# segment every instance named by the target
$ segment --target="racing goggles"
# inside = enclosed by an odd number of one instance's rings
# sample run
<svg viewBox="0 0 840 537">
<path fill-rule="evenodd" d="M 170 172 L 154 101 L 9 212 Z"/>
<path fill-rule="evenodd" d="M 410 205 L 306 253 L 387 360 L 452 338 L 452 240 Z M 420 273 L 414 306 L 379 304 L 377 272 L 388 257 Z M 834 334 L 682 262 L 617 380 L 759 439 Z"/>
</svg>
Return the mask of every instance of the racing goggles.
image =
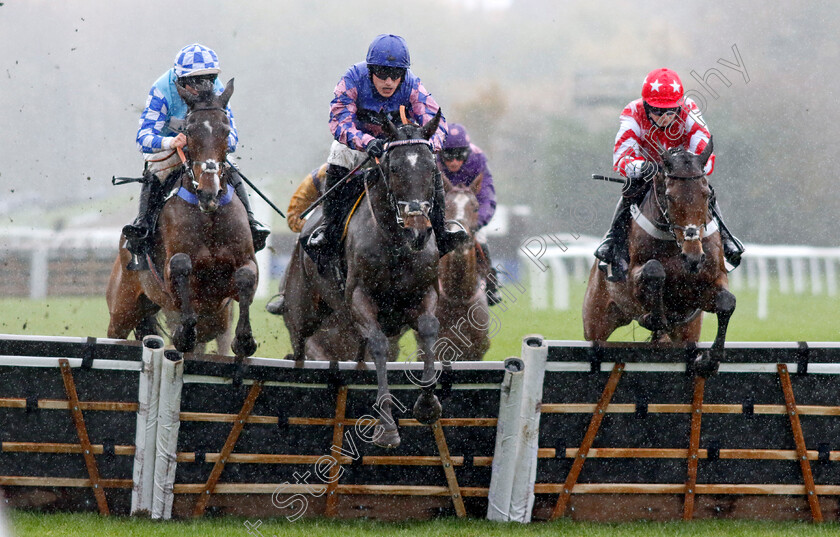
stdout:
<svg viewBox="0 0 840 537">
<path fill-rule="evenodd" d="M 382 80 L 385 80 L 389 78 L 395 81 L 402 78 L 405 74 L 405 69 L 397 67 L 378 65 L 369 65 L 369 70 L 373 75 Z"/>
<path fill-rule="evenodd" d="M 202 74 L 204 75 L 187 76 L 179 77 L 178 81 L 181 86 L 184 87 L 188 85 L 196 88 L 200 86 L 205 83 L 214 84 L 217 79 L 217 74 Z"/>
<path fill-rule="evenodd" d="M 471 149 L 468 147 L 463 147 L 459 148 L 451 148 L 442 150 L 442 159 L 445 161 L 450 161 L 454 160 L 465 161 L 467 160 L 471 153 Z"/>
<path fill-rule="evenodd" d="M 666 115 L 675 115 L 679 113 L 680 108 L 679 106 L 671 108 L 661 108 L 650 106 L 648 106 L 648 110 L 651 115 L 655 115 L 659 116 Z"/>
</svg>

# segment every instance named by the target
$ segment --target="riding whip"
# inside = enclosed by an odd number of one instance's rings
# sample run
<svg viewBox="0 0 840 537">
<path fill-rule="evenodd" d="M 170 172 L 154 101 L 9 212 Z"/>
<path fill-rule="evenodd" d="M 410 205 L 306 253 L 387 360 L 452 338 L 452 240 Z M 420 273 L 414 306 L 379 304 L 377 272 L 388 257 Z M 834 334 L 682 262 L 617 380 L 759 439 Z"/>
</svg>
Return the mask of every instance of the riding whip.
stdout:
<svg viewBox="0 0 840 537">
<path fill-rule="evenodd" d="M 227 163 L 236 169 L 242 179 L 272 208 L 279 214 L 284 218 L 286 218 L 285 214 L 277 207 L 241 172 L 229 158 L 226 159 Z"/>
<path fill-rule="evenodd" d="M 596 174 L 592 174 L 591 179 L 596 180 L 611 182 L 626 184 L 628 181 L 625 179 L 612 177 L 601 175 Z"/>
<path fill-rule="evenodd" d="M 352 176 L 356 172 L 369 161 L 373 157 L 369 156 L 354 168 L 346 175 L 338 181 L 328 190 L 311 204 L 306 210 L 301 213 L 300 218 L 305 219 L 316 207 L 322 203 L 324 199 L 330 195 L 332 191 L 344 182 L 349 180 Z"/>
</svg>

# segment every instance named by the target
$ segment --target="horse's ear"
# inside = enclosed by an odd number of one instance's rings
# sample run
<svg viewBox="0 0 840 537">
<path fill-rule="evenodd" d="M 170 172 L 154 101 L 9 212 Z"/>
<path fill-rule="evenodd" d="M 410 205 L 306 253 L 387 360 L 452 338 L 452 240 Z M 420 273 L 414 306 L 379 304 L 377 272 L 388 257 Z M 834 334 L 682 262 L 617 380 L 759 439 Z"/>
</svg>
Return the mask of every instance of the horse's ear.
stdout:
<svg viewBox="0 0 840 537">
<path fill-rule="evenodd" d="M 442 115 L 440 107 L 432 120 L 422 127 L 421 132 L 421 138 L 428 140 L 434 135 L 438 128 Z"/>
<path fill-rule="evenodd" d="M 228 82 L 223 92 L 220 96 L 220 105 L 222 109 L 226 108 L 234 90 L 234 78 L 231 78 Z"/>
<path fill-rule="evenodd" d="M 474 195 L 478 196 L 482 186 L 484 176 L 482 172 L 476 179 L 471 182 L 469 186 Z"/>
<path fill-rule="evenodd" d="M 186 88 L 175 82 L 176 89 L 178 93 L 188 106 L 191 109 L 198 100 L 198 92 L 193 92 Z"/>
<path fill-rule="evenodd" d="M 382 124 L 383 131 L 390 140 L 396 139 L 398 134 L 397 132 L 397 128 L 390 119 L 386 113 L 380 113 Z"/>
<path fill-rule="evenodd" d="M 713 138 L 711 135 L 708 143 L 700 155 L 701 166 L 704 168 L 713 151 Z"/>
<path fill-rule="evenodd" d="M 442 174 L 441 173 L 442 182 L 444 187 L 444 191 L 448 193 L 450 191 L 454 188 L 451 182 L 447 177 L 446 175 Z"/>
</svg>

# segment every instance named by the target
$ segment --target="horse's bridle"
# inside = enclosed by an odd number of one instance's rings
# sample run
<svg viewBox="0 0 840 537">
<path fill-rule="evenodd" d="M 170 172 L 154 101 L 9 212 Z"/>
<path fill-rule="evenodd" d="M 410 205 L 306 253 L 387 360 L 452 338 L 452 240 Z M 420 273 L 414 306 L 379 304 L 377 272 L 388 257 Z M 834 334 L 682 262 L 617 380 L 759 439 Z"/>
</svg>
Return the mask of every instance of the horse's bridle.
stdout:
<svg viewBox="0 0 840 537">
<path fill-rule="evenodd" d="M 404 227 L 404 220 L 399 207 L 406 206 L 406 216 L 428 216 L 432 206 L 432 200 L 427 200 L 419 203 L 402 201 L 396 200 L 393 193 L 388 176 L 383 169 L 383 165 L 389 160 L 389 151 L 396 147 L 412 145 L 424 145 L 428 147 L 433 155 L 434 149 L 432 143 L 428 140 L 420 138 L 398 140 L 386 143 L 384 155 L 376 164 L 380 175 L 385 183 L 388 203 L 389 206 L 395 214 L 395 220 L 400 227 Z"/>
<path fill-rule="evenodd" d="M 191 157 L 187 158 L 185 154 L 181 148 L 177 148 L 178 153 L 187 176 L 189 178 L 194 189 L 198 190 L 199 184 L 193 172 L 193 165 L 197 164 L 201 166 L 202 172 L 219 173 L 219 163 L 209 160 L 194 162 Z M 185 123 L 189 116 L 195 112 L 204 111 L 219 111 L 227 114 L 227 109 L 216 106 L 214 107 L 203 107 L 195 108 L 189 111 L 185 119 Z M 189 136 L 184 133 L 188 140 L 189 142 Z"/>
<path fill-rule="evenodd" d="M 658 195 L 656 184 L 653 184 L 653 191 L 655 204 L 667 226 L 667 230 L 675 240 L 680 249 L 684 242 L 701 241 L 702 237 L 700 235 L 698 226 L 693 225 L 681 226 L 673 223 L 669 217 L 667 210 L 667 206 L 663 207 Z M 666 178 L 686 181 L 697 180 L 706 177 L 706 174 L 687 177 L 680 177 L 664 174 Z M 684 239 L 680 241 L 676 233 L 676 229 L 682 231 Z M 706 228 L 705 221 L 702 227 Z"/>
</svg>

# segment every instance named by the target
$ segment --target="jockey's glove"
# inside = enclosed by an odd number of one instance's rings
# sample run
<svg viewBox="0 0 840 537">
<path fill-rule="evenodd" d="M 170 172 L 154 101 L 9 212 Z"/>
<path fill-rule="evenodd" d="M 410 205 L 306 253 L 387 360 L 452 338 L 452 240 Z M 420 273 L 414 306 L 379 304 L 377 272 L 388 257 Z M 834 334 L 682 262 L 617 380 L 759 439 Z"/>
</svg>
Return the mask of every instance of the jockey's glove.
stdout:
<svg viewBox="0 0 840 537">
<path fill-rule="evenodd" d="M 380 158 L 384 154 L 385 150 L 385 141 L 378 138 L 376 138 L 366 145 L 366 151 L 369 156 L 373 158 Z"/>
</svg>

